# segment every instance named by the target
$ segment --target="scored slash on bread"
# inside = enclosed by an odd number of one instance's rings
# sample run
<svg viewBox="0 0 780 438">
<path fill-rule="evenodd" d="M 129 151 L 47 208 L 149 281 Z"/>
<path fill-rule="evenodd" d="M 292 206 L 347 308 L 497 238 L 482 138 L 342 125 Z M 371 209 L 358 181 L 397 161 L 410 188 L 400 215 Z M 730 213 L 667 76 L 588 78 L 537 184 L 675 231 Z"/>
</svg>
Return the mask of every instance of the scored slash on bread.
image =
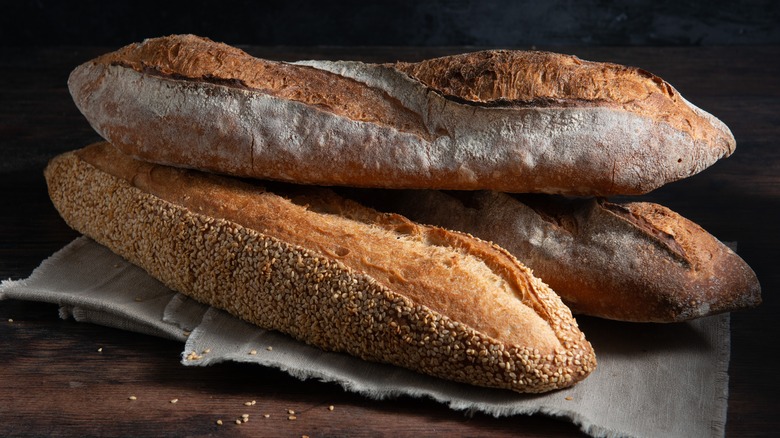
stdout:
<svg viewBox="0 0 780 438">
<path fill-rule="evenodd" d="M 53 158 L 45 172 L 52 202 L 69 225 L 143 268 L 170 288 L 265 328 L 277 330 L 327 350 L 345 352 L 369 360 L 391 363 L 450 380 L 523 392 L 540 392 L 571 386 L 587 376 L 596 366 L 595 354 L 569 311 L 558 296 L 506 251 L 494 245 L 462 233 L 416 224 L 398 215 L 378 213 L 324 189 L 308 187 L 266 189 L 256 184 L 227 177 L 153 164 L 132 159 L 105 142 Z"/>
<path fill-rule="evenodd" d="M 191 35 L 174 35 L 133 44 L 78 66 L 69 77 L 69 88 L 77 105 L 98 133 L 128 154 L 148 161 L 241 176 L 309 184 L 391 188 L 484 189 L 508 192 L 536 192 L 587 195 L 640 194 L 701 171 L 735 149 L 735 140 L 725 124 L 686 101 L 671 85 L 641 69 L 583 61 L 575 57 L 541 52 L 487 51 L 410 63 L 382 64 L 315 61 L 288 63 L 257 59 L 236 48 Z"/>
<path fill-rule="evenodd" d="M 512 195 L 494 192 L 386 191 L 352 191 L 350 195 L 374 204 L 379 208 L 400 213 L 416 221 L 465 232 L 503 247 L 519 259 L 552 288 L 575 313 L 633 322 L 676 322 L 758 306 L 761 301 L 761 288 L 754 272 L 738 255 L 698 225 L 663 206 L 647 202 L 613 203 L 600 199 L 570 199 L 546 195 Z"/>
</svg>

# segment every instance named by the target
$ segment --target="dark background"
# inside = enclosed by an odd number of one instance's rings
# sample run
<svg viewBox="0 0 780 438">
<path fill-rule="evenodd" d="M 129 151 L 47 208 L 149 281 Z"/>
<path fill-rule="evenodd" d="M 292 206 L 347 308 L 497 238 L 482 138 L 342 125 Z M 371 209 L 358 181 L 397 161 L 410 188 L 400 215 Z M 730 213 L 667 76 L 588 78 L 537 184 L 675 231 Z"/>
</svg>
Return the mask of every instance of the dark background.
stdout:
<svg viewBox="0 0 780 438">
<path fill-rule="evenodd" d="M 0 1 L 0 40 L 4 46 L 42 46 L 65 45 L 120 46 L 146 38 L 174 33 L 192 33 L 235 45 L 416 46 L 500 46 L 504 47 L 574 45 L 634 46 L 638 45 L 669 46 L 754 44 L 780 44 L 780 2 L 773 0 L 734 1 L 724 0 L 698 1 L 675 0 L 671 1 L 633 0 L 620 2 L 599 0 L 501 1 L 444 0 L 426 1 L 307 1 L 303 0 L 243 1 L 68 1 Z"/>
<path fill-rule="evenodd" d="M 778 224 L 780 220 L 780 122 L 780 0 L 727 1 L 637 0 L 618 2 L 593 0 L 485 1 L 268 1 L 89 1 L 0 0 L 0 251 L 0 279 L 26 277 L 43 260 L 77 235 L 59 219 L 47 196 L 41 170 L 50 157 L 100 139 L 73 105 L 66 86 L 68 74 L 78 64 L 125 44 L 172 33 L 193 33 L 246 48 L 254 56 L 288 60 L 316 57 L 386 61 L 452 53 L 468 47 L 549 48 L 596 61 L 611 61 L 645 68 L 670 81 L 684 95 L 731 126 L 738 142 L 737 153 L 696 176 L 660 189 L 645 199 L 666 205 L 725 241 L 738 241 L 740 253 L 756 271 L 764 289 L 764 304 L 757 309 L 733 314 L 727 436 L 774 436 L 780 428 L 778 409 L 779 380 L 772 358 L 777 355 L 780 271 Z M 119 435 L 132 431 L 140 436 L 204 434 L 203 425 L 214 421 L 203 417 L 258 391 L 266 404 L 334 404 L 345 416 L 295 422 L 300 434 L 344 436 L 353 424 L 357 433 L 393 436 L 405 431 L 407 435 L 482 435 L 573 436 L 576 427 L 542 417 L 495 419 L 486 417 L 464 418 L 431 401 L 405 399 L 378 403 L 324 384 L 302 383 L 281 372 L 215 367 L 183 372 L 176 359 L 181 345 L 58 319 L 56 306 L 6 301 L 0 303 L 1 393 L 11 392 L 0 404 L 0 435 Z M 193 409 L 164 411 L 146 408 L 123 412 L 124 393 L 142 389 L 149 397 L 185 394 L 181 400 L 193 400 Z M 70 385 L 81 380 L 90 383 L 82 387 Z M 96 358 L 96 346 L 107 348 Z M 263 427 L 259 421 L 241 427 Z"/>
</svg>

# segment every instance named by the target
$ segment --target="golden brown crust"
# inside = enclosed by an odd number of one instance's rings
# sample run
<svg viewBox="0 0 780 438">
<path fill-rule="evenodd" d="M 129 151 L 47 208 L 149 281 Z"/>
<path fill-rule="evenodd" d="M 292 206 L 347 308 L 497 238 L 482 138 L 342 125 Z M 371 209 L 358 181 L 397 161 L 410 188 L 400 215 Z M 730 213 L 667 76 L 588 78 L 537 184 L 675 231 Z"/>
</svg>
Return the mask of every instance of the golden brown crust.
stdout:
<svg viewBox="0 0 780 438">
<path fill-rule="evenodd" d="M 488 50 L 425 60 L 417 63 L 395 63 L 394 68 L 403 71 L 437 92 L 469 102 L 485 104 L 511 104 L 529 106 L 585 106 L 589 105 L 610 106 L 641 114 L 658 122 L 665 122 L 697 139 L 716 144 L 720 135 L 706 118 L 696 112 L 682 100 L 671 85 L 659 77 L 641 69 L 609 63 L 584 61 L 574 56 L 547 52 L 528 51 Z"/>
<path fill-rule="evenodd" d="M 595 366 L 593 352 L 570 313 L 553 292 L 504 251 L 468 236 L 414 224 L 398 216 L 383 215 L 349 202 L 330 203 L 335 195 L 315 193 L 307 199 L 350 212 L 345 215 L 327 214 L 302 205 L 308 196 L 298 197 L 296 203 L 251 184 L 225 178 L 133 161 L 105 143 L 55 158 L 45 170 L 53 202 L 69 224 L 137 264 L 174 289 L 264 327 L 276 329 L 323 348 L 408 367 L 432 375 L 478 385 L 512 389 L 523 392 L 539 392 L 569 386 L 584 378 Z M 382 274 L 411 267 L 414 262 L 419 272 L 406 271 L 404 278 Z M 459 272 L 457 280 L 439 270 L 442 265 Z M 352 268 L 357 259 L 362 269 Z"/>
<path fill-rule="evenodd" d="M 238 49 L 190 35 L 175 35 L 136 43 L 76 67 L 68 79 L 73 100 L 99 134 L 126 153 L 147 161 L 232 175 L 305 184 L 392 188 L 485 189 L 508 192 L 537 192 L 592 196 L 645 193 L 665 184 L 695 174 L 734 150 L 735 141 L 725 124 L 690 104 L 659 79 L 636 69 L 581 61 L 562 55 L 515 52 L 484 52 L 437 59 L 414 64 L 381 65 L 356 62 L 303 61 L 294 64 L 256 59 Z"/>
<path fill-rule="evenodd" d="M 698 225 L 663 206 L 651 203 L 635 203 L 617 204 L 595 199 L 568 199 L 543 195 L 509 195 L 493 192 L 445 194 L 441 192 L 423 191 L 398 193 L 386 191 L 381 196 L 375 192 L 355 194 L 361 198 L 385 196 L 378 204 L 418 221 L 467 232 L 504 247 L 534 270 L 534 274 L 550 285 L 574 312 L 618 320 L 641 322 L 676 322 L 757 306 L 761 301 L 761 288 L 754 272 L 739 256 Z"/>
<path fill-rule="evenodd" d="M 304 103 L 357 120 L 380 124 L 391 124 L 400 130 L 429 138 L 420 116 L 403 107 L 397 100 L 378 89 L 370 87 L 348 78 L 317 69 L 256 58 L 237 48 L 193 35 L 173 35 L 166 37 L 146 40 L 142 43 L 132 44 L 97 58 L 95 62 L 110 65 L 121 65 L 143 73 L 159 75 L 177 79 L 206 82 L 258 91 L 282 98 Z"/>
</svg>

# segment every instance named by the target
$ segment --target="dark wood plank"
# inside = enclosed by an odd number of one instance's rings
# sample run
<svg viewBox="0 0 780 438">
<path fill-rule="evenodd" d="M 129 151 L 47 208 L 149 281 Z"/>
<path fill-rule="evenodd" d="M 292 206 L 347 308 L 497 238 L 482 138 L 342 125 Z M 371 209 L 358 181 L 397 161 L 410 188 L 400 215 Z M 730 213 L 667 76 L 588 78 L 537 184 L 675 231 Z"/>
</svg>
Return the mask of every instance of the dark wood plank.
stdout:
<svg viewBox="0 0 780 438">
<path fill-rule="evenodd" d="M 234 363 L 195 369 L 179 365 L 180 343 L 59 319 L 56 306 L 9 300 L 0 303 L 0 351 L 4 362 L 0 369 L 0 434 L 10 436 L 233 435 L 237 434 L 300 436 L 344 435 L 569 436 L 578 434 L 576 426 L 544 417 L 494 418 L 482 415 L 468 416 L 427 400 L 374 401 L 346 392 L 334 385 L 308 381 L 303 383 L 278 371 Z M 640 66 L 669 80 L 685 97 L 721 118 L 731 127 L 738 141 L 737 153 L 695 177 L 666 186 L 642 198 L 662 203 L 695 221 L 723 240 L 738 242 L 740 254 L 754 267 L 764 288 L 764 303 L 760 308 L 732 315 L 732 352 L 727 436 L 767 436 L 780 428 L 776 397 L 780 390 L 770 358 L 777 355 L 780 266 L 780 150 L 778 146 L 780 103 L 780 47 L 638 48 L 589 48 L 556 48 L 582 57 Z M 0 278 L 25 278 L 42 260 L 78 235 L 62 222 L 48 200 L 42 170 L 49 157 L 99 139 L 70 101 L 65 84 L 70 70 L 77 64 L 112 48 L 1 49 L 0 57 L 0 146 L 4 156 L 0 163 Z M 411 60 L 471 50 L 467 48 L 279 48 L 247 47 L 249 53 L 275 59 L 330 58 L 378 61 Z M 250 421 L 238 426 L 232 421 L 249 412 Z M 297 421 L 287 420 L 287 408 L 297 411 Z M 242 403 L 256 399 L 256 406 L 246 407 Z"/>
<path fill-rule="evenodd" d="M 343 391 L 336 385 L 310 381 L 300 381 L 282 372 L 251 365 L 231 363 L 202 368 L 183 367 L 179 363 L 180 343 L 86 324 L 57 320 L 57 306 L 15 301 L 1 303 L 0 338 L 11 342 L 2 349 L 4 365 L 0 369 L 0 378 L 4 398 L 14 402 L 0 404 L 0 423 L 5 436 L 39 435 L 62 436 L 126 436 L 131 430 L 133 436 L 200 436 L 218 433 L 231 437 L 236 431 L 256 436 L 407 436 L 445 432 L 470 435 L 514 436 L 519 429 L 536 436 L 570 436 L 578 432 L 573 425 L 549 419 L 520 417 L 498 421 L 485 415 L 467 416 L 426 400 L 403 399 L 388 401 L 372 401 Z M 244 413 L 251 415 L 247 423 L 235 425 Z M 288 420 L 288 408 L 295 411 L 296 421 Z M 6 321 L 10 314 L 15 317 L 13 322 Z M 243 405 L 255 400 L 255 406 Z"/>
</svg>

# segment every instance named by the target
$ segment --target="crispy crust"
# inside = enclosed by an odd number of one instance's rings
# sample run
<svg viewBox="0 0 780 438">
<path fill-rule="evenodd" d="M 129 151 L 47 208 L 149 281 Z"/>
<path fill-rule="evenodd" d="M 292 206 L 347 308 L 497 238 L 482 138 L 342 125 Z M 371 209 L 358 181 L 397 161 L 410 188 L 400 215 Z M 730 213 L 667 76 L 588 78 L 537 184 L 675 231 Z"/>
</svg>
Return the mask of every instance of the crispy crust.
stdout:
<svg viewBox="0 0 780 438">
<path fill-rule="evenodd" d="M 698 225 L 661 205 L 642 202 L 617 204 L 595 199 L 567 199 L 542 195 L 510 195 L 493 192 L 482 192 L 450 194 L 433 191 L 394 193 L 386 192 L 380 205 L 417 221 L 467 232 L 500 245 L 519 258 L 558 293 L 573 312 L 612 319 L 639 322 L 676 322 L 758 306 L 761 301 L 761 288 L 754 272 L 738 255 Z M 378 198 L 373 191 L 367 198 Z"/>
<path fill-rule="evenodd" d="M 734 150 L 735 142 L 726 125 L 690 104 L 664 82 L 642 71 L 607 64 L 587 63 L 561 55 L 513 52 L 487 52 L 433 60 L 418 64 L 377 65 L 354 62 L 303 62 L 291 64 L 256 59 L 239 50 L 201 38 L 186 35 L 153 39 L 128 46 L 77 67 L 68 82 L 77 106 L 102 136 L 130 155 L 149 161 L 236 175 L 309 184 L 396 188 L 489 189 L 508 192 L 537 192 L 588 195 L 639 194 L 699 172 Z M 527 90 L 508 78 L 524 65 L 534 81 Z M 458 71 L 471 71 L 461 82 L 452 80 Z M 485 83 L 494 69 L 496 79 Z M 499 54 L 487 62 L 484 55 Z"/>
<path fill-rule="evenodd" d="M 262 92 L 279 98 L 303 103 L 359 121 L 383 124 L 390 120 L 397 129 L 423 137 L 429 137 L 420 116 L 403 107 L 396 99 L 379 89 L 368 87 L 354 80 L 318 69 L 255 58 L 236 48 L 191 35 L 178 35 L 165 38 L 149 39 L 140 44 L 132 44 L 95 59 L 97 64 L 122 66 L 142 73 L 168 78 L 215 84 L 229 87 Z"/>
<path fill-rule="evenodd" d="M 668 124 L 692 137 L 715 145 L 731 136 L 721 130 L 687 104 L 670 84 L 659 77 L 642 69 L 609 63 L 583 61 L 575 56 L 537 51 L 489 50 L 426 60 L 416 63 L 397 63 L 392 66 L 440 93 L 470 102 L 488 105 L 586 106 L 591 105 L 611 106 Z M 734 148 L 734 143 L 723 143 L 731 152 Z"/>
<path fill-rule="evenodd" d="M 279 330 L 324 349 L 345 352 L 367 359 L 395 364 L 444 378 L 478 385 L 538 393 L 575 384 L 596 368 L 592 349 L 569 312 L 554 293 L 504 251 L 466 235 L 420 226 L 394 216 L 382 215 L 349 202 L 337 202 L 334 194 L 297 197 L 306 207 L 255 186 L 221 177 L 136 162 L 104 144 L 56 157 L 45 170 L 51 198 L 68 224 L 142 267 L 170 287 L 258 325 Z M 418 264 L 427 271 L 406 275 L 431 277 L 425 291 L 409 277 L 410 288 L 392 281 L 380 271 L 403 267 L 405 262 Z M 464 267 L 455 284 L 452 279 L 430 276 L 433 264 L 480 262 L 489 269 Z M 391 253 L 398 263 L 372 270 L 372 239 L 382 239 L 382 254 Z M 485 299 L 474 306 L 487 283 L 510 299 Z M 321 231 L 299 227 L 307 216 L 318 219 Z M 334 243 L 346 250 L 331 254 L 321 248 Z M 429 246 L 430 262 L 413 249 Z M 464 311 L 490 319 L 465 321 Z M 361 232 L 364 240 L 351 240 L 340 236 Z M 366 266 L 365 272 L 349 266 L 361 259 Z M 458 310 L 457 300 L 472 304 L 470 309 Z M 294 230 L 308 248 L 297 244 L 290 230 Z M 518 319 L 512 331 L 501 327 Z M 346 214 L 326 213 L 328 209 Z"/>
</svg>

